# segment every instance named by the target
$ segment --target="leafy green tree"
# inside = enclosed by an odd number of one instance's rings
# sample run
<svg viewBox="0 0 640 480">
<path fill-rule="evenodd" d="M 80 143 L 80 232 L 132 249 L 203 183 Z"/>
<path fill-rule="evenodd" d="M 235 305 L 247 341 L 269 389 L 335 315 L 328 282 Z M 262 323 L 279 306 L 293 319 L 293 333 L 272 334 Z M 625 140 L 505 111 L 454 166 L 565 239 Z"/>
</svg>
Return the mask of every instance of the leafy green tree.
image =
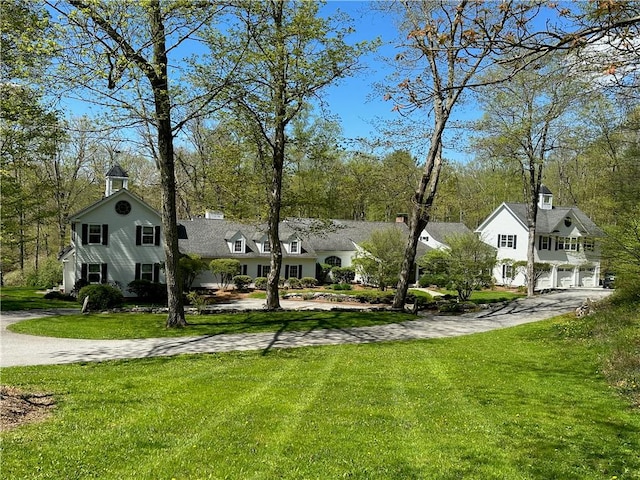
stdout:
<svg viewBox="0 0 640 480">
<path fill-rule="evenodd" d="M 207 269 L 207 264 L 199 255 L 193 254 L 186 254 L 188 255 L 183 255 L 179 258 L 178 265 L 180 276 L 182 283 L 183 291 L 187 291 L 190 290 L 191 286 L 198 275 Z"/>
<path fill-rule="evenodd" d="M 403 256 L 404 239 L 401 230 L 397 228 L 392 227 L 384 230 L 374 231 L 369 239 L 361 243 L 360 247 L 353 260 L 353 264 L 365 283 L 376 285 L 380 290 L 384 291 L 386 287 L 397 283 Z"/>
<path fill-rule="evenodd" d="M 486 244 L 476 234 L 471 234 L 451 236 L 445 240 L 449 248 L 444 250 L 433 250 L 429 252 L 419 261 L 419 265 L 428 270 L 437 272 L 445 276 L 452 288 L 456 290 L 461 301 L 467 301 L 474 290 L 486 286 L 491 283 L 493 269 L 496 263 L 496 249 Z"/>
<path fill-rule="evenodd" d="M 365 44 L 349 45 L 344 38 L 351 32 L 351 28 L 341 26 L 335 19 L 318 16 L 319 5 L 315 2 L 273 0 L 262 2 L 240 2 L 224 32 L 212 31 L 207 39 L 212 51 L 217 51 L 216 66 L 210 70 L 203 70 L 199 78 L 206 80 L 209 72 L 214 76 L 218 68 L 217 63 L 219 59 L 239 66 L 233 72 L 234 83 L 225 90 L 226 98 L 234 112 L 246 126 L 246 135 L 252 139 L 266 195 L 268 234 L 271 247 L 271 257 L 267 291 L 267 309 L 274 310 L 280 308 L 278 289 L 282 260 L 282 252 L 279 235 L 280 216 L 283 203 L 282 193 L 286 154 L 291 123 L 329 85 L 354 72 Z"/>
<path fill-rule="evenodd" d="M 640 297 L 640 203 L 636 203 L 632 209 L 619 215 L 616 224 L 607 228 L 607 236 L 603 244 L 605 257 L 611 269 L 616 274 L 615 286 L 624 296 L 637 301 Z"/>
<path fill-rule="evenodd" d="M 219 276 L 221 285 L 223 289 L 227 289 L 233 280 L 234 277 L 240 274 L 241 268 L 240 262 L 235 259 L 215 259 L 210 261 L 209 268 L 213 274 Z"/>
<path fill-rule="evenodd" d="M 567 144 L 566 132 L 576 122 L 571 110 L 587 87 L 576 79 L 568 79 L 561 63 L 550 56 L 533 68 L 523 70 L 512 76 L 509 83 L 499 83 L 483 90 L 477 99 L 486 112 L 476 126 L 480 138 L 474 143 L 481 154 L 492 159 L 514 165 L 519 168 L 527 214 L 528 241 L 527 246 L 527 295 L 533 297 L 535 288 L 534 273 L 536 230 L 539 196 L 544 170 L 553 154 Z M 490 78 L 503 78 L 505 73 L 501 66 L 488 75 L 487 83 Z"/>
<path fill-rule="evenodd" d="M 220 8 L 217 2 L 202 2 L 197 4 L 175 0 L 166 1 L 150 0 L 143 2 L 97 2 L 81 0 L 56 1 L 47 0 L 47 5 L 59 14 L 58 33 L 65 47 L 55 73 L 65 85 L 69 85 L 101 105 L 114 108 L 112 118 L 122 126 L 137 125 L 142 133 L 143 144 L 149 148 L 159 172 L 162 195 L 162 217 L 169 314 L 166 321 L 167 327 L 180 327 L 186 325 L 178 264 L 179 260 L 176 197 L 174 140 L 176 135 L 190 118 L 208 113 L 222 81 L 219 76 L 209 78 L 214 88 L 186 88 L 171 68 L 176 62 L 184 60 L 180 55 L 184 46 L 195 37 L 205 24 L 213 23 L 219 13 Z M 191 65 L 183 61 L 182 69 L 186 69 Z"/>
<path fill-rule="evenodd" d="M 429 134 L 430 142 L 423 166 L 423 170 L 412 197 L 412 207 L 409 213 L 409 234 L 406 244 L 404 258 L 393 306 L 400 309 L 404 306 L 408 288 L 412 276 L 419 237 L 429 221 L 443 163 L 442 151 L 444 138 L 451 115 L 464 98 L 463 93 L 475 85 L 476 77 L 496 60 L 494 54 L 504 35 L 516 35 L 529 22 L 534 4 L 505 2 L 499 9 L 491 2 L 470 2 L 463 0 L 456 2 L 423 0 L 419 1 L 391 3 L 396 7 L 403 38 L 402 49 L 395 58 L 397 73 L 393 87 L 389 87 L 385 98 L 395 103 L 395 109 L 405 113 L 420 112 L 431 125 Z"/>
</svg>

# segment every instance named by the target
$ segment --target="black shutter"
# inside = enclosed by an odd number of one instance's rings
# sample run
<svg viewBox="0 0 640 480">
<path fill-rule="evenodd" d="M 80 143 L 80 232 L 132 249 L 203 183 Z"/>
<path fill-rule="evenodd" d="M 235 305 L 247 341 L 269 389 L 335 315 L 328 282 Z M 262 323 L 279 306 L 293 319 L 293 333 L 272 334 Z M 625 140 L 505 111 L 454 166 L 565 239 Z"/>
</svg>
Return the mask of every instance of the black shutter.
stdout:
<svg viewBox="0 0 640 480">
<path fill-rule="evenodd" d="M 245 264 L 243 265 L 242 266 L 242 275 L 247 275 L 247 265 Z"/>
<path fill-rule="evenodd" d="M 108 245 L 108 226 L 107 224 L 103 224 L 102 227 L 102 245 Z"/>
<path fill-rule="evenodd" d="M 542 250 L 542 238 L 544 237 L 540 236 L 539 239 L 539 241 L 538 250 Z"/>
<path fill-rule="evenodd" d="M 160 226 L 155 226 L 155 237 L 154 242 L 155 246 L 160 246 Z"/>
<path fill-rule="evenodd" d="M 141 245 L 142 241 L 142 226 L 138 225 L 137 227 L 136 225 L 136 245 Z"/>
<path fill-rule="evenodd" d="M 101 266 L 101 283 L 106 284 L 107 282 L 107 263 L 102 263 Z"/>
<path fill-rule="evenodd" d="M 285 279 L 288 279 L 289 277 L 289 265 L 285 265 Z"/>
<path fill-rule="evenodd" d="M 88 273 L 88 266 L 86 263 L 82 263 L 81 266 L 81 279 L 87 281 Z"/>
<path fill-rule="evenodd" d="M 580 239 L 577 239 L 576 251 L 579 252 L 580 250 Z"/>
<path fill-rule="evenodd" d="M 501 235 L 499 234 L 498 233 L 497 240 L 497 246 L 499 249 L 500 245 Z"/>
<path fill-rule="evenodd" d="M 513 249 L 517 249 L 516 248 L 517 235 L 514 235 L 513 238 Z"/>
<path fill-rule="evenodd" d="M 257 268 L 257 277 L 262 277 L 262 265 L 258 265 Z"/>
<path fill-rule="evenodd" d="M 88 225 L 86 224 L 82 224 L 81 241 L 82 245 L 84 245 L 88 243 Z"/>
<path fill-rule="evenodd" d="M 153 270 L 153 281 L 157 283 L 158 281 L 159 283 L 160 268 L 160 264 L 158 263 L 154 263 Z"/>
<path fill-rule="evenodd" d="M 296 278 L 301 279 L 302 277 L 302 265 L 299 265 L 298 268 L 298 277 Z"/>
<path fill-rule="evenodd" d="M 558 248 L 558 237 L 555 237 L 555 249 L 557 252 Z"/>
<path fill-rule="evenodd" d="M 136 263 L 135 266 L 135 280 L 140 280 L 141 274 L 141 265 L 140 263 Z"/>
</svg>

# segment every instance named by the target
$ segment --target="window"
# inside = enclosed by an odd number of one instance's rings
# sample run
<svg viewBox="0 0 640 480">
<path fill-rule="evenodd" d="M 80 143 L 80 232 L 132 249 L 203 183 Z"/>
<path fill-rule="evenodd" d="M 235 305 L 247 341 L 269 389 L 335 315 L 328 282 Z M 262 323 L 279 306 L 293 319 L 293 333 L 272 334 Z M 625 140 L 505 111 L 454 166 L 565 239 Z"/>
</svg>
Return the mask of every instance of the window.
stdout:
<svg viewBox="0 0 640 480">
<path fill-rule="evenodd" d="M 498 247 L 507 248 L 516 248 L 516 244 L 517 236 L 515 235 L 498 235 Z"/>
<path fill-rule="evenodd" d="M 429 242 L 429 236 L 425 235 L 422 235 L 420 238 L 420 240 L 426 243 Z"/>
<path fill-rule="evenodd" d="M 145 280 L 153 282 L 159 282 L 160 268 L 160 263 L 151 264 L 147 264 L 135 263 L 135 280 Z"/>
<path fill-rule="evenodd" d="M 297 241 L 291 241 L 290 246 L 290 253 L 299 253 L 299 242 Z"/>
<path fill-rule="evenodd" d="M 257 268 L 257 277 L 266 277 L 269 275 L 270 271 L 270 265 L 258 265 Z"/>
<path fill-rule="evenodd" d="M 269 239 L 265 239 L 263 243 L 263 253 L 268 253 L 271 251 Z"/>
<path fill-rule="evenodd" d="M 91 264 L 83 263 L 81 265 L 81 278 L 92 284 L 105 283 L 107 282 L 107 263 L 95 263 Z"/>
<path fill-rule="evenodd" d="M 550 250 L 551 248 L 551 238 L 548 236 L 542 236 L 540 237 L 539 238 L 539 250 Z"/>
<path fill-rule="evenodd" d="M 142 229 L 142 244 L 145 245 L 153 245 L 154 243 L 154 227 L 152 226 L 143 226 Z"/>
<path fill-rule="evenodd" d="M 92 284 L 101 283 L 101 264 L 88 264 L 88 270 L 87 281 Z"/>
<path fill-rule="evenodd" d="M 340 258 L 336 256 L 330 256 L 325 259 L 325 263 L 331 266 L 332 267 L 341 267 L 341 263 L 342 263 Z"/>
<path fill-rule="evenodd" d="M 143 245 L 147 246 L 151 245 L 160 246 L 160 226 L 146 226 L 136 225 L 136 245 Z"/>
<path fill-rule="evenodd" d="M 99 225 L 92 224 L 88 226 L 88 244 L 102 244 L 102 227 L 103 226 Z"/>
<path fill-rule="evenodd" d="M 144 280 L 153 281 L 153 264 L 141 264 L 140 277 L 141 280 Z"/>
<path fill-rule="evenodd" d="M 543 201 L 543 205 L 550 205 L 552 200 L 552 196 L 550 195 L 543 195 L 542 197 Z"/>
<path fill-rule="evenodd" d="M 288 275 L 284 275 L 288 278 L 299 278 L 299 267 L 296 265 L 289 265 L 288 268 Z"/>
<path fill-rule="evenodd" d="M 584 250 L 587 251 L 591 251 L 591 252 L 595 250 L 595 242 L 593 238 L 584 238 L 583 242 Z"/>
<path fill-rule="evenodd" d="M 115 206 L 115 210 L 118 214 L 122 215 L 126 215 L 130 213 L 131 211 L 131 205 L 128 201 L 124 200 L 122 200 L 117 202 Z"/>
<path fill-rule="evenodd" d="M 239 239 L 234 241 L 233 252 L 236 253 L 243 253 L 243 243 L 244 243 L 242 239 Z"/>
<path fill-rule="evenodd" d="M 514 278 L 513 277 L 513 265 L 503 264 L 502 267 L 502 277 L 506 279 Z"/>
<path fill-rule="evenodd" d="M 574 251 L 578 251 L 578 238 L 574 237 L 557 237 L 557 250 Z"/>
</svg>

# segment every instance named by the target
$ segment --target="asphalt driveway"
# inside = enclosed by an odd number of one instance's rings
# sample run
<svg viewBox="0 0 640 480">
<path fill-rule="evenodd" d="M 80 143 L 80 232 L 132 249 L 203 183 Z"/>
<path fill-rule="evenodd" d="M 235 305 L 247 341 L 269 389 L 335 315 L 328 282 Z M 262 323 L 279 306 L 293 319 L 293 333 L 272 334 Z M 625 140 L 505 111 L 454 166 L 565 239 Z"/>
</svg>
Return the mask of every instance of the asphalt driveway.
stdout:
<svg viewBox="0 0 640 480">
<path fill-rule="evenodd" d="M 596 301 L 608 296 L 612 291 L 603 289 L 572 289 L 513 301 L 505 307 L 457 316 L 443 316 L 433 315 L 419 316 L 414 320 L 396 324 L 354 328 L 289 332 L 278 332 L 151 339 L 119 340 L 90 340 L 43 337 L 12 333 L 5 328 L 9 325 L 22 320 L 64 313 L 60 311 L 2 312 L 0 319 L 0 367 L 72 363 L 161 356 L 195 353 L 207 353 L 341 344 L 436 338 L 464 335 L 513 326 L 545 319 L 574 310 L 587 298 Z M 336 303 L 325 303 L 282 300 L 282 306 L 286 309 L 334 308 Z M 263 300 L 250 300 L 228 304 L 229 308 L 262 308 Z"/>
</svg>

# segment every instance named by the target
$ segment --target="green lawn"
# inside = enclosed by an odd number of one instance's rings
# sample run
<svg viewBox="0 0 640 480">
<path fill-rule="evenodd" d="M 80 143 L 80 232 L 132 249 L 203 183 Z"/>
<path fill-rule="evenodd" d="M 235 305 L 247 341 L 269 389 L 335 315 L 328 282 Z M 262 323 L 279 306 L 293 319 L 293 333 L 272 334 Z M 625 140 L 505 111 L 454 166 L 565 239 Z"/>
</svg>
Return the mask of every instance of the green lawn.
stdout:
<svg viewBox="0 0 640 480">
<path fill-rule="evenodd" d="M 338 312 L 283 311 L 275 312 L 253 311 L 237 313 L 186 316 L 190 325 L 182 329 L 165 329 L 166 315 L 160 314 L 127 313 L 107 314 L 98 313 L 85 315 L 63 315 L 27 320 L 9 326 L 10 331 L 35 335 L 72 338 L 99 339 L 154 338 L 166 337 L 187 336 L 286 331 L 307 331 L 319 329 L 356 327 L 394 323 L 416 319 L 414 315 L 392 312 L 363 312 L 355 310 Z"/>
<path fill-rule="evenodd" d="M 191 356 L 39 367 L 4 368 L 2 381 L 29 391 L 53 392 L 58 404 L 53 416 L 42 423 L 26 426 L 2 434 L 2 475 L 4 479 L 85 478 L 116 479 L 337 479 L 640 479 L 640 413 L 604 378 L 615 335 L 608 331 L 620 316 L 601 321 L 563 318 L 470 336 L 449 339 Z M 637 349 L 638 310 L 617 331 L 632 328 Z"/>
<path fill-rule="evenodd" d="M 76 301 L 54 300 L 49 300 L 44 298 L 44 291 L 31 287 L 2 287 L 0 290 L 0 311 L 9 311 L 39 309 L 72 308 L 80 308 L 80 306 Z"/>
</svg>

